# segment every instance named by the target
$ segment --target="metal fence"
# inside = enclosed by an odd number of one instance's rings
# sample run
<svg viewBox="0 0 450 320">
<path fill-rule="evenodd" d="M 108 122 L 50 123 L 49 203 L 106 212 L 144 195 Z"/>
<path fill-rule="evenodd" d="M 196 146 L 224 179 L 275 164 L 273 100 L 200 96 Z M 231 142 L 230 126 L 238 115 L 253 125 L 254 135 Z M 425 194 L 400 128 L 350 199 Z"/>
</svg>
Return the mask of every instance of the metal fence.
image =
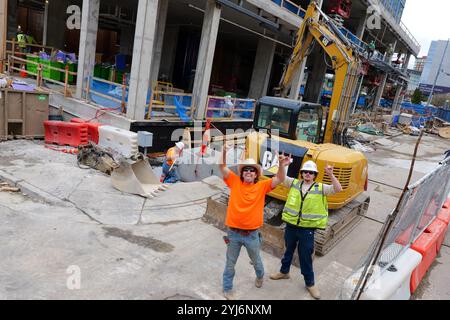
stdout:
<svg viewBox="0 0 450 320">
<path fill-rule="evenodd" d="M 387 218 L 384 226 L 378 237 L 371 246 L 369 252 L 361 261 L 354 271 L 352 277 L 356 274 L 365 273 L 361 270 L 367 270 L 372 263 L 381 271 L 369 279 L 366 287 L 375 282 L 381 276 L 392 267 L 397 258 L 409 248 L 414 242 L 425 230 L 437 216 L 450 192 L 450 156 L 447 159 L 442 161 L 435 170 L 430 173 L 414 184 L 409 186 L 399 206 L 399 210 L 390 229 L 386 231 L 386 226 L 393 213 Z M 341 298 L 346 299 L 354 298 L 359 291 L 362 283 L 361 277 L 358 284 L 354 283 L 355 286 L 351 292 L 347 286 L 341 293 Z M 381 237 L 386 237 L 378 259 L 374 262 L 375 253 L 379 248 Z"/>
</svg>

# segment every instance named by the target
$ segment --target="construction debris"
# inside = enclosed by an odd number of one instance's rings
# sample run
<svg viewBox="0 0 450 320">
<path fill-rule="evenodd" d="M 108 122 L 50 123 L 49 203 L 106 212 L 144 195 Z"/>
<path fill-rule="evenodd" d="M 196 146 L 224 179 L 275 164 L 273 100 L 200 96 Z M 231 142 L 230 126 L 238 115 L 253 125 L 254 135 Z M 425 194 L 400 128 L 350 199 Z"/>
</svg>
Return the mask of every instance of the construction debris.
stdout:
<svg viewBox="0 0 450 320">
<path fill-rule="evenodd" d="M 443 127 L 445 128 L 440 128 L 438 132 L 439 136 L 446 139 L 450 139 L 450 127 Z"/>
<path fill-rule="evenodd" d="M 20 189 L 16 187 L 12 187 L 6 182 L 0 182 L 0 192 L 19 192 L 20 190 Z"/>
<path fill-rule="evenodd" d="M 90 143 L 86 145 L 79 146 L 78 150 L 79 150 L 77 158 L 79 166 L 82 165 L 98 170 L 109 175 L 114 169 L 119 167 L 119 163 L 115 161 L 111 153 L 108 152 L 96 145 Z"/>
</svg>

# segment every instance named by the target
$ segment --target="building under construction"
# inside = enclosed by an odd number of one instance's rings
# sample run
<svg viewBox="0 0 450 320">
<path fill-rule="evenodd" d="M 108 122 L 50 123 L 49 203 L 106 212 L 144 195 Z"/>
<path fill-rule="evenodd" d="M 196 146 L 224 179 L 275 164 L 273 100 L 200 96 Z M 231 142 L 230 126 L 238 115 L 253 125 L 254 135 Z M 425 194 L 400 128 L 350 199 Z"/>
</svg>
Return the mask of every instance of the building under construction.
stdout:
<svg viewBox="0 0 450 320">
<path fill-rule="evenodd" d="M 410 82 L 407 68 L 411 55 L 417 56 L 419 45 L 401 21 L 405 0 L 379 0 L 136 0 L 132 1 L 0 0 L 0 206 L 1 210 L 0 247 L 0 298 L 84 298 L 200 299 L 235 298 L 222 282 L 223 255 L 227 249 L 226 272 L 231 271 L 229 250 L 237 243 L 222 233 L 230 230 L 255 241 L 269 273 L 280 269 L 296 246 L 288 243 L 289 226 L 308 232 L 307 252 L 298 247 L 298 258 L 292 258 L 292 281 L 266 282 L 250 249 L 236 266 L 238 299 L 336 299 L 405 300 L 413 298 L 448 297 L 448 280 L 450 204 L 449 110 L 401 102 Z M 303 258 L 313 259 L 318 281 L 303 288 L 298 282 Z M 237 196 L 252 210 L 237 205 L 233 211 L 246 218 L 257 217 L 258 223 L 233 225 L 227 222 Z M 270 280 L 288 279 L 286 274 L 275 273 Z M 264 188 L 255 199 L 256 189 L 266 183 Z M 294 182 L 281 185 L 286 175 Z M 325 192 L 324 185 L 332 186 L 333 193 Z"/>
<path fill-rule="evenodd" d="M 239 127 L 245 129 L 251 126 L 255 100 L 266 95 L 273 95 L 294 48 L 296 35 L 310 1 L 306 0 L 138 0 L 130 1 L 72 0 L 51 1 L 37 0 L 3 0 L 1 8 L 3 15 L 2 46 L 3 67 L 17 74 L 25 68 L 27 80 L 36 80 L 38 85 L 51 90 L 50 105 L 56 108 L 63 107 L 65 114 L 91 119 L 98 116 L 100 109 L 102 122 L 113 124 L 125 129 L 156 131 L 183 126 L 193 120 L 216 119 L 219 127 Z M 408 80 L 406 70 L 411 55 L 417 56 L 420 46 L 401 21 L 405 1 L 336 1 L 326 0 L 319 4 L 324 12 L 333 19 L 340 31 L 358 52 L 372 52 L 364 73 L 360 79 L 361 108 L 377 108 L 384 97 L 398 111 Z M 330 61 L 318 45 L 293 78 L 289 98 L 321 103 L 327 106 L 333 81 L 333 72 L 329 67 Z M 27 45 L 26 51 L 18 46 L 17 37 L 19 32 L 32 36 L 37 44 Z M 42 72 L 37 72 L 38 63 L 43 59 L 51 60 L 43 63 Z"/>
</svg>

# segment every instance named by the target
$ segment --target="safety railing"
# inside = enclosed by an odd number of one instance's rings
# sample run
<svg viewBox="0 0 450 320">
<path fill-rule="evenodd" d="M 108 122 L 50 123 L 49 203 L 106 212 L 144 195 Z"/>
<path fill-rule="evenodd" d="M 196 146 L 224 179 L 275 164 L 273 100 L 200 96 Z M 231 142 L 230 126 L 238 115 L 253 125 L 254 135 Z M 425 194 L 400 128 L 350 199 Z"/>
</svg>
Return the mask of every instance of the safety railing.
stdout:
<svg viewBox="0 0 450 320">
<path fill-rule="evenodd" d="M 301 6 L 294 3 L 288 0 L 272 0 L 272 2 L 289 11 L 294 14 L 303 18 L 305 16 L 306 12 Z"/>
<path fill-rule="evenodd" d="M 150 119 L 156 117 L 153 113 L 158 111 L 160 112 L 164 112 L 164 117 L 166 118 L 171 116 L 166 113 L 174 115 L 172 117 L 181 118 L 182 120 L 186 120 L 190 117 L 192 109 L 192 94 L 188 93 L 172 91 L 162 91 L 161 87 L 157 86 L 154 88 L 159 90 L 152 90 L 150 102 L 148 106 L 148 111 L 146 115 L 146 119 Z"/>
<path fill-rule="evenodd" d="M 205 119 L 223 120 L 236 119 L 238 118 L 243 119 L 253 119 L 254 114 L 256 105 L 256 100 L 252 99 L 242 99 L 238 98 L 224 97 L 208 96 L 206 110 L 205 115 Z"/>
<path fill-rule="evenodd" d="M 31 54 L 31 49 L 30 52 L 23 52 L 22 50 L 26 50 L 29 48 L 35 48 L 40 52 L 52 53 L 55 49 L 53 47 L 45 46 L 37 44 L 24 44 L 26 45 L 25 49 L 20 47 L 18 42 L 14 38 L 11 40 L 6 40 L 5 43 L 5 52 L 6 56 L 10 55 L 18 57 L 24 57 Z M 0 72 L 3 72 L 6 61 L 1 61 L 0 70 Z"/>
<path fill-rule="evenodd" d="M 421 46 L 417 39 L 414 37 L 410 31 L 402 21 L 400 21 L 399 25 L 403 30 L 410 38 L 417 47 L 420 48 Z"/>
<path fill-rule="evenodd" d="M 121 113 L 125 114 L 127 105 L 127 96 L 129 85 L 128 87 L 127 83 L 126 75 L 124 73 L 121 84 L 100 78 L 96 77 L 89 77 L 85 87 L 83 90 L 85 94 L 85 102 L 90 103 L 96 104 L 100 106 L 104 109 L 113 110 L 120 110 Z M 101 92 L 100 85 L 105 85 L 109 88 L 115 88 L 108 91 L 110 92 Z"/>
<path fill-rule="evenodd" d="M 55 67 L 50 65 L 43 64 L 39 62 L 34 61 L 21 58 L 13 55 L 9 55 L 7 65 L 9 74 L 12 75 L 16 70 L 22 77 L 31 76 L 32 78 L 36 77 L 36 83 L 37 87 L 42 87 L 43 83 L 43 80 L 53 83 L 57 84 L 63 87 L 63 92 L 65 97 L 70 96 L 71 94 L 71 90 L 75 87 L 69 84 L 69 77 L 78 75 L 76 72 L 70 71 L 67 64 L 64 69 Z M 52 70 L 55 72 L 64 74 L 64 82 L 53 79 L 47 76 Z M 20 67 L 16 67 L 16 65 L 20 65 Z M 37 70 L 35 72 L 31 70 Z"/>
</svg>

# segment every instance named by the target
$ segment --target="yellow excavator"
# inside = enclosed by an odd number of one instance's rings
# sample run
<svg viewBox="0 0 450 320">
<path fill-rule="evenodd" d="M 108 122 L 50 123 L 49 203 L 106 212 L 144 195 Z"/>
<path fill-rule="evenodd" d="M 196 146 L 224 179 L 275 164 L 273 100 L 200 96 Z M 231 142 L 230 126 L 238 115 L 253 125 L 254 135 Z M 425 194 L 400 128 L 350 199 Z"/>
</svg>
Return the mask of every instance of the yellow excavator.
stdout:
<svg viewBox="0 0 450 320">
<path fill-rule="evenodd" d="M 329 177 L 323 172 L 327 164 L 334 165 L 334 173 L 343 187 L 343 191 L 328 198 L 330 212 L 327 230 L 317 230 L 315 240 L 316 254 L 324 255 L 340 240 L 351 231 L 367 210 L 370 199 L 367 193 L 368 175 L 368 164 L 365 156 L 361 153 L 345 147 L 347 126 L 350 114 L 358 89 L 358 79 L 362 71 L 361 61 L 350 43 L 342 34 L 330 18 L 323 13 L 315 2 L 311 2 L 305 15 L 304 20 L 298 31 L 295 48 L 280 83 L 281 97 L 263 97 L 257 101 L 253 126 L 255 131 L 246 137 L 246 157 L 257 159 L 264 170 L 262 179 L 269 179 L 278 169 L 278 151 L 293 155 L 293 162 L 288 169 L 288 177 L 298 177 L 301 164 L 309 160 L 315 161 L 320 171 L 316 181 L 331 184 Z M 289 93 L 293 75 L 298 69 L 309 52 L 314 42 L 320 45 L 331 61 L 330 67 L 335 71 L 335 80 L 329 109 L 326 113 L 320 104 L 282 98 Z M 285 186 L 280 186 L 270 193 L 265 208 L 265 224 L 262 231 L 264 240 L 263 248 L 280 257 L 284 251 L 284 243 L 280 215 L 289 190 Z M 227 202 L 227 195 L 215 199 L 209 199 L 207 211 L 204 220 L 219 226 L 223 225 Z"/>
</svg>

